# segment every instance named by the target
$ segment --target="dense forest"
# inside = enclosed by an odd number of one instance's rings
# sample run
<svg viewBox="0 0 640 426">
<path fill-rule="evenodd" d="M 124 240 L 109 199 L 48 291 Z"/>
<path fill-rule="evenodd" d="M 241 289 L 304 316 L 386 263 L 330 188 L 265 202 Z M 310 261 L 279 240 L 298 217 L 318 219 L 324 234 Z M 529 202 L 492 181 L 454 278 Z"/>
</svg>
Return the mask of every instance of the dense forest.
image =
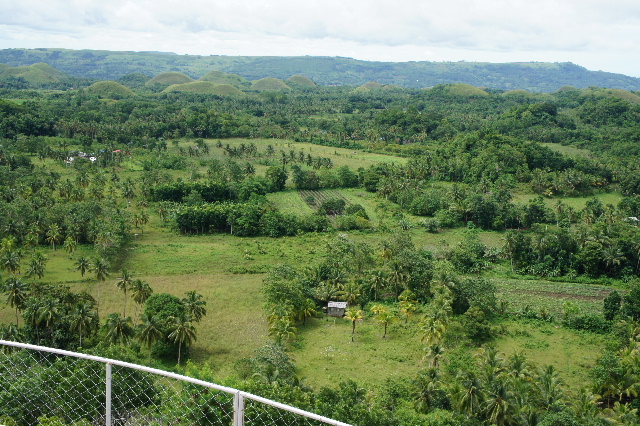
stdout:
<svg viewBox="0 0 640 426">
<path fill-rule="evenodd" d="M 473 425 L 520 426 L 638 424 L 640 402 L 639 330 L 640 308 L 640 93 L 618 89 L 565 87 L 552 93 L 482 89 L 466 84 L 440 84 L 428 89 L 409 89 L 379 84 L 322 87 L 304 76 L 250 82 L 234 74 L 213 72 L 204 86 L 176 72 L 151 77 L 131 73 L 112 83 L 71 78 L 41 64 L 24 75 L 41 77 L 39 89 L 24 77 L 6 74 L 0 88 L 0 277 L 6 304 L 0 311 L 0 338 L 111 356 L 213 378 L 195 347 L 210 331 L 207 321 L 222 321 L 236 305 L 215 308 L 188 274 L 229 272 L 221 280 L 248 280 L 261 305 L 248 308 L 263 324 L 262 346 L 226 367 L 216 380 L 356 425 Z M 334 299 L 349 303 L 339 333 L 355 351 L 364 349 L 364 326 L 376 329 L 375 341 L 396 347 L 410 373 L 386 376 L 378 386 L 359 383 L 359 377 L 343 377 L 333 385 L 307 386 L 301 376 L 305 348 L 331 325 L 321 310 Z M 532 336 L 535 330 L 563 330 L 598 353 L 576 383 L 560 368 L 517 352 L 501 353 L 495 345 L 502 339 Z M 18 389 L 29 389 L 30 383 L 18 381 L 12 394 L 4 385 L 12 375 L 0 373 L 0 423 L 24 425 L 38 424 L 53 412 L 11 403 Z M 547 282 L 559 293 L 562 285 L 603 289 L 597 298 L 581 297 L 549 307 L 535 304 L 535 296 Z M 165 265 L 192 241 L 207 243 L 206 259 L 187 272 Z M 502 281 L 533 283 L 527 303 L 510 300 Z M 40 361 L 42 388 L 57 387 L 57 360 Z M 81 410 L 70 410 L 60 424 L 81 424 Z M 180 418 L 180 406 L 175 405 L 175 424 L 210 424 Z M 324 355 L 325 371 L 335 362 L 328 345 Z M 166 292 L 157 290 L 164 278 L 172 281 Z"/>
<path fill-rule="evenodd" d="M 479 87 L 488 87 L 505 90 L 523 89 L 535 92 L 552 92 L 567 85 L 583 88 L 593 86 L 640 91 L 640 79 L 619 74 L 589 70 L 571 63 L 536 63 L 434 62 L 423 61 L 401 62 L 377 62 L 338 57 L 272 57 L 179 55 L 161 52 L 120 52 L 96 50 L 43 49 L 0 49 L 0 64 L 21 67 L 39 63 L 46 63 L 65 73 L 78 78 L 92 78 L 104 80 L 117 80 L 127 74 L 136 73 L 153 76 L 163 72 L 181 72 L 195 79 L 213 70 L 237 74 L 249 80 L 256 80 L 269 77 L 285 79 L 292 75 L 302 74 L 321 85 L 359 85 L 372 81 L 409 88 L 421 88 L 452 83 L 464 83 Z"/>
</svg>

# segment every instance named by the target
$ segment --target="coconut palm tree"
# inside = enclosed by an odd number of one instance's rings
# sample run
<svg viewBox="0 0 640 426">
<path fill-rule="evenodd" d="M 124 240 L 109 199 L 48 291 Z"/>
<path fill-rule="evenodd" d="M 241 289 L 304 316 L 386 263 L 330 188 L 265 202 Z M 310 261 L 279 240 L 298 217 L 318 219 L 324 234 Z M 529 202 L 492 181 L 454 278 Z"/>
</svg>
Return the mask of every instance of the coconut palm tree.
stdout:
<svg viewBox="0 0 640 426">
<path fill-rule="evenodd" d="M 274 341 L 278 344 L 287 343 L 295 338 L 297 330 L 290 316 L 280 316 L 270 321 L 268 335 L 274 338 Z"/>
<path fill-rule="evenodd" d="M 375 270 L 371 272 L 368 278 L 368 282 L 370 286 L 371 290 L 373 290 L 374 294 L 374 301 L 379 299 L 378 298 L 379 293 L 386 287 L 387 283 L 387 276 L 384 270 Z"/>
<path fill-rule="evenodd" d="M 391 312 L 387 309 L 385 309 L 381 311 L 375 316 L 375 318 L 380 324 L 384 326 L 384 333 L 382 337 L 385 338 L 387 333 L 388 325 L 392 323 L 392 322 L 396 320 L 396 316 Z"/>
<path fill-rule="evenodd" d="M 13 250 L 4 250 L 0 258 L 0 269 L 6 270 L 9 274 L 15 274 L 20 273 L 20 263 L 22 255 L 21 251 L 18 249 Z"/>
<path fill-rule="evenodd" d="M 99 310 L 100 304 L 100 283 L 105 281 L 108 276 L 110 275 L 108 270 L 109 264 L 106 259 L 101 257 L 97 257 L 94 261 L 91 269 L 95 274 L 97 282 L 97 306 Z"/>
<path fill-rule="evenodd" d="M 141 323 L 138 327 L 137 338 L 139 342 L 150 350 L 153 345 L 153 344 L 163 339 L 164 335 L 162 330 L 162 326 L 157 316 L 150 317 L 143 314 L 141 317 Z M 151 351 L 150 351 L 149 356 L 151 356 Z"/>
<path fill-rule="evenodd" d="M 396 299 L 398 299 L 400 292 L 400 288 L 405 288 L 406 284 L 409 279 L 409 275 L 404 271 L 404 269 L 400 263 L 394 260 L 391 264 L 391 270 L 389 276 L 389 284 L 393 285 Z"/>
<path fill-rule="evenodd" d="M 62 231 L 59 225 L 55 223 L 54 223 L 49 226 L 49 228 L 46 233 L 46 241 L 51 244 L 54 251 L 56 250 L 56 244 L 61 240 L 62 236 Z"/>
<path fill-rule="evenodd" d="M 133 280 L 133 274 L 129 272 L 125 267 L 121 271 L 121 275 L 116 283 L 116 287 L 124 293 L 123 316 L 126 317 L 126 310 L 127 292 L 130 288 Z"/>
<path fill-rule="evenodd" d="M 168 338 L 178 345 L 178 365 L 180 365 L 181 359 L 181 352 L 183 345 L 187 347 L 191 346 L 196 339 L 196 330 L 188 316 L 180 317 L 170 317 L 168 321 L 169 325 L 169 331 Z"/>
<path fill-rule="evenodd" d="M 136 305 L 135 315 L 137 319 L 138 313 L 138 307 L 146 302 L 147 299 L 153 294 L 153 290 L 147 282 L 140 279 L 136 279 L 132 281 L 130 290 L 131 291 L 132 298 Z"/>
<path fill-rule="evenodd" d="M 128 343 L 135 333 L 134 330 L 131 317 L 121 317 L 119 313 L 112 313 L 108 315 L 104 328 L 105 327 L 106 331 L 105 340 L 111 344 L 123 343 L 124 344 Z"/>
<path fill-rule="evenodd" d="M 79 333 L 79 346 L 82 347 L 82 339 L 85 334 L 95 330 L 98 319 L 97 313 L 91 304 L 87 302 L 83 302 L 76 305 L 70 315 L 69 321 L 70 327 L 70 331 Z"/>
<path fill-rule="evenodd" d="M 202 300 L 203 296 L 199 294 L 194 291 L 190 291 L 186 293 L 186 297 L 182 299 L 182 302 L 185 307 L 188 314 L 195 322 L 199 322 L 202 318 L 207 312 L 205 307 L 206 301 Z"/>
<path fill-rule="evenodd" d="M 536 382 L 542 405 L 547 409 L 564 398 L 563 383 L 553 365 L 549 365 L 539 370 Z"/>
<path fill-rule="evenodd" d="M 434 368 L 434 369 L 438 368 L 440 359 L 445 351 L 443 346 L 439 343 L 434 343 L 429 346 L 426 354 L 425 358 L 429 359 L 429 364 L 430 368 Z"/>
<path fill-rule="evenodd" d="M 361 295 L 361 287 L 354 281 L 349 281 L 344 285 L 343 290 L 337 292 L 341 300 L 346 301 L 350 305 L 356 305 L 358 302 Z"/>
<path fill-rule="evenodd" d="M 364 314 L 362 310 L 361 310 L 354 307 L 347 309 L 344 318 L 352 322 L 352 330 L 351 341 L 354 342 L 354 337 L 356 325 L 357 321 L 362 321 L 364 318 Z"/>
<path fill-rule="evenodd" d="M 423 334 L 421 341 L 429 345 L 435 344 L 441 342 L 444 334 L 446 330 L 446 325 L 439 319 L 433 317 L 427 316 L 421 326 L 421 330 Z"/>
<path fill-rule="evenodd" d="M 510 401 L 511 397 L 507 383 L 502 380 L 498 380 L 494 384 L 488 391 L 486 397 L 483 408 L 484 409 L 485 417 L 491 424 L 498 426 L 503 426 L 508 425 L 513 416 L 513 407 Z"/>
<path fill-rule="evenodd" d="M 46 328 L 50 328 L 55 323 L 62 317 L 62 306 L 58 299 L 51 297 L 44 298 L 40 307 L 38 311 L 38 324 L 44 324 Z"/>
<path fill-rule="evenodd" d="M 76 249 L 77 245 L 77 240 L 70 235 L 69 236 L 68 235 L 64 241 L 63 246 L 63 247 L 68 253 L 70 259 Z"/>
<path fill-rule="evenodd" d="M 9 324 L 5 325 L 0 325 L 0 340 L 4 340 L 8 341 L 19 342 L 23 341 L 24 336 L 19 328 L 14 324 Z M 18 349 L 7 345 L 2 345 L 0 352 L 8 354 Z"/>
<path fill-rule="evenodd" d="M 483 399 L 482 384 L 476 375 L 470 371 L 466 371 L 458 379 L 461 385 L 458 391 L 452 395 L 455 408 L 460 412 L 470 418 L 477 417 L 481 409 Z"/>
<path fill-rule="evenodd" d="M 36 251 L 30 261 L 29 266 L 26 271 L 25 275 L 28 277 L 33 277 L 42 278 L 44 275 L 47 258 L 41 251 Z"/>
<path fill-rule="evenodd" d="M 90 261 L 86 258 L 85 257 L 81 257 L 76 261 L 75 266 L 76 264 L 76 270 L 78 270 L 81 272 L 81 276 L 84 277 L 85 273 L 89 270 L 91 269 L 91 265 Z"/>
<path fill-rule="evenodd" d="M 7 303 L 10 307 L 15 308 L 16 322 L 16 326 L 19 326 L 19 317 L 18 312 L 23 309 L 27 296 L 27 284 L 16 277 L 10 277 L 5 282 L 2 289 L 7 298 Z"/>
<path fill-rule="evenodd" d="M 317 309 L 314 300 L 310 298 L 306 298 L 298 312 L 298 318 L 303 320 L 303 325 L 306 325 L 307 318 L 311 317 L 317 313 Z"/>
</svg>

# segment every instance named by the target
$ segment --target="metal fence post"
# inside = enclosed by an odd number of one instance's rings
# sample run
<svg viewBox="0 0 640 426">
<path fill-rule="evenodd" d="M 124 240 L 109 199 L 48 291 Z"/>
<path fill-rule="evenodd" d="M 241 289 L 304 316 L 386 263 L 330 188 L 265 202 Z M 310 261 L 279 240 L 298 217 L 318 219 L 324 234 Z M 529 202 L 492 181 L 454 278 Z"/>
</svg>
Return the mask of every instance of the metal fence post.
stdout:
<svg viewBox="0 0 640 426">
<path fill-rule="evenodd" d="M 110 363 L 106 363 L 106 392 L 105 415 L 105 422 L 106 426 L 112 426 L 111 409 L 111 401 L 112 397 L 111 393 L 112 387 L 112 366 Z"/>
<path fill-rule="evenodd" d="M 233 426 L 244 426 L 244 415 L 245 405 L 244 396 L 240 392 L 234 393 L 234 409 Z"/>
</svg>

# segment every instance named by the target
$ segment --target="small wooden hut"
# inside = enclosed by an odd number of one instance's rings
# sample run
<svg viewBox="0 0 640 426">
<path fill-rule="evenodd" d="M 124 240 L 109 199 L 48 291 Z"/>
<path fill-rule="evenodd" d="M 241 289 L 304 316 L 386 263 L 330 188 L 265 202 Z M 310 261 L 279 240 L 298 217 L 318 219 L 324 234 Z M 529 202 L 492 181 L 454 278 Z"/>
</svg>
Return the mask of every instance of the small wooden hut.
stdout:
<svg viewBox="0 0 640 426">
<path fill-rule="evenodd" d="M 347 302 L 339 302 L 329 301 L 326 310 L 328 316 L 337 317 L 341 317 L 345 315 L 345 313 L 347 306 Z"/>
</svg>

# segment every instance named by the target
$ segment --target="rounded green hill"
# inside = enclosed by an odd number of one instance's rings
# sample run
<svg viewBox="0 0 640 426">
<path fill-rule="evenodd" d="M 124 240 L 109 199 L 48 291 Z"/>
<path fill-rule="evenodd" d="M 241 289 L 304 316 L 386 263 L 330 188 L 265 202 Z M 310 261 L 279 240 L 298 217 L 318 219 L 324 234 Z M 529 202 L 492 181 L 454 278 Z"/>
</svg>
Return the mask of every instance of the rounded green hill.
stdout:
<svg viewBox="0 0 640 426">
<path fill-rule="evenodd" d="M 383 87 L 383 85 L 382 84 L 375 81 L 371 81 L 366 83 L 361 86 L 360 87 L 368 89 L 378 89 Z"/>
<path fill-rule="evenodd" d="M 221 71 L 213 70 L 215 71 L 211 71 L 200 78 L 199 81 L 203 81 L 212 82 L 216 84 L 223 85 L 229 85 L 237 87 L 247 86 L 250 84 L 248 80 L 238 75 L 230 73 L 226 73 Z"/>
<path fill-rule="evenodd" d="M 299 87 L 310 88 L 317 87 L 316 83 L 308 77 L 301 75 L 295 75 L 290 77 L 286 80 L 286 84 L 290 85 L 294 87 Z"/>
<path fill-rule="evenodd" d="M 131 89 L 115 81 L 99 81 L 86 88 L 87 93 L 106 99 L 121 99 L 135 97 L 137 96 Z"/>
<path fill-rule="evenodd" d="M 290 87 L 286 83 L 279 79 L 271 77 L 268 77 L 252 82 L 251 89 L 258 91 L 283 91 L 290 90 Z"/>
<path fill-rule="evenodd" d="M 51 83 L 59 82 L 68 77 L 67 75 L 44 63 L 33 64 L 35 65 L 13 67 L 4 64 L 0 69 L 0 77 L 12 77 L 21 78 L 30 85 L 35 86 Z"/>
<path fill-rule="evenodd" d="M 426 90 L 438 91 L 444 94 L 452 96 L 461 97 L 482 97 L 491 96 L 487 92 L 481 89 L 471 85 L 462 83 L 455 83 L 451 84 L 444 84 L 436 86 Z"/>
<path fill-rule="evenodd" d="M 245 94 L 234 86 L 227 84 L 218 84 L 208 81 L 197 81 L 181 84 L 175 84 L 170 86 L 163 90 L 163 92 L 186 92 L 202 94 L 207 94 L 223 96 L 241 96 Z"/>
<path fill-rule="evenodd" d="M 595 90 L 589 90 L 590 93 L 597 97 L 606 98 L 617 98 L 622 99 L 635 104 L 640 104 L 640 97 L 635 93 L 626 90 L 620 89 L 597 89 Z"/>
<path fill-rule="evenodd" d="M 193 81 L 193 79 L 186 75 L 182 73 L 178 72 L 166 72 L 157 75 L 149 80 L 146 84 L 148 86 L 156 84 L 167 85 L 188 83 Z"/>
</svg>

